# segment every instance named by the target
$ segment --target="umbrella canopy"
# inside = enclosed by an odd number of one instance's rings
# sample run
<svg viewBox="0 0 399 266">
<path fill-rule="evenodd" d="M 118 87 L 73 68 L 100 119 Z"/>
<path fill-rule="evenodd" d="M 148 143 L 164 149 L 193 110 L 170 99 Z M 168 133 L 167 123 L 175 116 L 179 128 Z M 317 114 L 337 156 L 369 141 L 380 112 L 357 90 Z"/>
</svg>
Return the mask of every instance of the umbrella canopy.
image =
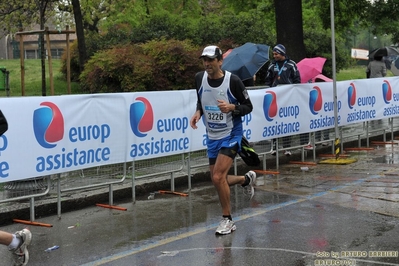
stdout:
<svg viewBox="0 0 399 266">
<path fill-rule="evenodd" d="M 268 61 L 269 57 L 269 46 L 262 44 L 246 43 L 243 45 L 233 49 L 225 58 L 222 65 L 222 69 L 229 71 L 239 76 L 241 80 L 251 79 L 261 67 Z"/>
<path fill-rule="evenodd" d="M 399 56 L 392 62 L 391 67 L 390 69 L 395 76 L 399 76 Z"/>
<path fill-rule="evenodd" d="M 312 83 L 319 82 L 330 82 L 334 81 L 330 78 L 329 78 L 322 74 L 320 74 L 316 75 L 316 76 L 312 78 Z"/>
<path fill-rule="evenodd" d="M 230 54 L 233 49 L 229 49 L 224 53 L 223 53 L 222 57 L 223 55 L 223 59 L 224 59 Z"/>
<path fill-rule="evenodd" d="M 372 59 L 376 56 L 382 56 L 380 57 L 387 56 L 392 56 L 399 55 L 399 51 L 396 47 L 390 46 L 384 46 L 386 47 L 379 48 L 374 50 L 370 52 L 368 57 L 371 59 Z"/>
<path fill-rule="evenodd" d="M 320 57 L 317 57 L 313 58 L 305 58 L 296 64 L 300 73 L 301 79 L 301 83 L 306 83 L 313 79 L 317 75 L 322 73 L 322 71 L 326 58 Z"/>
</svg>

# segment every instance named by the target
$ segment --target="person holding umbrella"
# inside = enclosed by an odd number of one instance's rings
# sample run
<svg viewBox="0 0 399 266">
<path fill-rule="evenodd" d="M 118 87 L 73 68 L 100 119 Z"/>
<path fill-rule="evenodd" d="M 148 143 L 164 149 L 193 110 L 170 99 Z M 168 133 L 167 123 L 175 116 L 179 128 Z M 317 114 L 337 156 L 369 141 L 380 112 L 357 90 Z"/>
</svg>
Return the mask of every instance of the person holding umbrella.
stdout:
<svg viewBox="0 0 399 266">
<path fill-rule="evenodd" d="M 384 56 L 376 54 L 374 56 L 374 60 L 369 63 L 367 67 L 366 74 L 367 72 L 367 78 L 372 78 L 385 77 L 387 73 L 386 63 L 382 60 Z"/>
<path fill-rule="evenodd" d="M 296 62 L 290 59 L 287 55 L 285 46 L 281 44 L 277 44 L 273 49 L 273 57 L 274 59 L 268 67 L 265 81 L 265 85 L 271 87 L 275 87 L 280 85 L 291 84 L 297 84 L 301 83 L 300 73 L 299 73 Z M 291 136 L 286 136 L 282 138 L 282 142 L 283 148 L 288 148 L 291 144 Z M 308 133 L 300 134 L 301 144 L 305 144 L 308 142 Z M 273 139 L 273 148 L 272 155 L 276 155 L 276 144 Z M 290 156 L 291 154 L 290 150 L 285 150 L 284 153 L 286 156 Z M 301 143 L 305 141 L 306 143 Z"/>
<path fill-rule="evenodd" d="M 254 109 L 246 89 L 239 77 L 228 71 L 223 71 L 221 68 L 223 61 L 222 52 L 220 48 L 214 45 L 205 47 L 200 57 L 206 70 L 196 73 L 195 80 L 197 95 L 197 105 L 196 110 L 190 121 L 190 125 L 193 129 L 197 129 L 197 124 L 200 120 L 202 115 L 206 128 L 206 142 L 207 146 L 211 179 L 217 191 L 222 209 L 222 219 L 216 230 L 216 235 L 222 235 L 229 234 L 236 230 L 236 226 L 232 219 L 231 213 L 230 192 L 230 186 L 239 184 L 247 190 L 251 199 L 254 194 L 254 186 L 256 183 L 256 175 L 254 171 L 249 171 L 243 176 L 238 176 L 228 175 L 228 172 L 231 168 L 234 158 L 241 149 L 241 141 L 243 134 L 243 129 L 241 117 L 249 113 Z"/>
</svg>

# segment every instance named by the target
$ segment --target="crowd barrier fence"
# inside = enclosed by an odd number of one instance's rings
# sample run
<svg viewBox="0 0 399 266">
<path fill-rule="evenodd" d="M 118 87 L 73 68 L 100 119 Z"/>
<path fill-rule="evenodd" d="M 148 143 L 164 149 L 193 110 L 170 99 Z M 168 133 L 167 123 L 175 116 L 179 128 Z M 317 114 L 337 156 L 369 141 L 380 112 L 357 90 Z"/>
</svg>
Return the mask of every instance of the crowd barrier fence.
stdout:
<svg viewBox="0 0 399 266">
<path fill-rule="evenodd" d="M 61 217 L 62 196 L 78 191 L 99 189 L 108 187 L 109 205 L 113 205 L 114 187 L 121 184 L 126 184 L 127 180 L 131 179 L 132 201 L 136 201 L 135 188 L 137 181 L 152 182 L 154 178 L 161 177 L 170 181 L 170 190 L 175 191 L 174 179 L 178 176 L 187 176 L 187 189 L 192 190 L 191 178 L 195 170 L 208 171 L 208 161 L 205 150 L 193 152 L 177 155 L 139 161 L 127 162 L 90 168 L 20 181 L 15 181 L 8 183 L 3 183 L 1 189 L 0 208 L 16 202 L 20 203 L 28 201 L 31 221 L 35 221 L 35 199 L 48 197 L 52 193 L 56 193 L 57 203 L 57 215 Z M 399 122 L 392 117 L 384 120 L 368 121 L 339 128 L 339 137 L 341 141 L 341 151 L 345 142 L 356 141 L 361 148 L 362 140 L 366 142 L 366 147 L 370 147 L 370 138 L 377 136 L 382 136 L 384 143 L 387 139 L 394 140 L 394 133 L 399 130 Z M 314 148 L 310 150 L 305 150 L 303 145 L 299 145 L 299 135 L 292 136 L 292 145 L 288 148 L 293 151 L 300 150 L 302 162 L 310 151 L 313 155 L 313 162 L 317 160 L 316 156 L 317 146 L 327 142 L 331 149 L 331 153 L 334 154 L 334 141 L 336 137 L 334 130 L 330 128 L 328 132 L 329 139 L 316 140 L 315 132 L 309 133 L 309 139 Z M 279 156 L 271 156 L 272 147 L 272 141 L 268 140 L 252 143 L 262 161 L 262 170 L 268 170 L 267 163 L 274 160 L 276 169 L 279 169 Z M 234 161 L 233 167 L 236 174 L 238 165 L 244 163 L 238 156 Z M 282 151 L 283 147 L 277 150 Z"/>
<path fill-rule="evenodd" d="M 164 97 L 148 92 L 112 94 L 78 95 L 59 97 L 8 98 L 2 102 L 2 108 L 12 125 L 0 139 L 0 175 L 0 210 L 16 203 L 23 204 L 29 203 L 31 221 L 35 220 L 35 199 L 57 198 L 57 214 L 61 216 L 62 201 L 78 191 L 108 188 L 109 204 L 113 204 L 115 186 L 124 185 L 131 179 L 132 201 L 136 202 L 136 187 L 138 183 L 152 182 L 156 178 L 170 179 L 170 190 L 175 191 L 175 176 L 187 176 L 187 186 L 190 191 L 193 172 L 209 170 L 204 141 L 204 124 L 198 123 L 200 131 L 189 128 L 189 116 L 195 108 L 196 94 L 194 90 L 168 92 L 168 96 L 180 104 L 164 104 Z M 368 148 L 371 137 L 382 135 L 385 142 L 389 132 L 391 141 L 398 129 L 399 101 L 399 78 L 382 79 L 345 81 L 337 83 L 338 101 L 334 105 L 331 84 L 291 84 L 277 89 L 260 87 L 249 93 L 255 107 L 252 113 L 243 117 L 244 134 L 252 135 L 251 141 L 262 160 L 262 169 L 267 171 L 267 163 L 274 160 L 276 169 L 279 169 L 279 156 L 271 156 L 274 136 L 278 148 L 277 153 L 287 149 L 300 153 L 302 162 L 310 152 L 316 162 L 316 144 L 328 143 L 333 154 L 335 139 L 341 139 L 341 151 L 345 142 L 357 141 L 359 147 L 364 139 Z M 313 150 L 305 150 L 305 146 L 298 141 L 300 133 L 309 134 L 309 141 L 313 146 Z M 281 148 L 279 138 L 290 135 L 293 139 L 290 147 Z M 157 145 L 179 145 L 177 150 L 166 150 L 157 154 Z M 238 157 L 234 162 L 234 171 L 237 172 L 237 165 L 243 163 Z M 145 152 L 147 147 L 151 149 L 148 156 L 141 157 L 140 152 Z M 329 135 L 323 139 L 316 138 L 317 133 Z M 16 104 L 24 107 L 18 112 L 14 112 Z M 143 126 L 140 114 L 148 116 Z M 53 139 L 49 139 L 46 134 L 50 127 Z M 332 114 L 335 108 L 340 112 L 338 117 Z M 63 130 L 60 135 L 59 124 Z M 282 133 L 275 133 L 283 128 Z M 331 128 L 337 124 L 339 128 Z"/>
</svg>

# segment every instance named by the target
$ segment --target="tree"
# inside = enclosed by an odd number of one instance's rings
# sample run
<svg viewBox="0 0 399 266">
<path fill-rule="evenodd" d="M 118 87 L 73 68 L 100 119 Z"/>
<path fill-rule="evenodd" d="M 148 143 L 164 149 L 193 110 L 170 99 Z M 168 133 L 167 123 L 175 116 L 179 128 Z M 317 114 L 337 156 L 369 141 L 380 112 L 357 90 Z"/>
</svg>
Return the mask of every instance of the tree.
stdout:
<svg viewBox="0 0 399 266">
<path fill-rule="evenodd" d="M 100 22 L 109 16 L 112 8 L 112 0 L 96 0 L 84 1 L 83 4 L 78 0 L 70 0 L 70 2 L 64 1 L 60 2 L 58 6 L 59 11 L 63 13 L 68 13 L 73 14 L 75 25 L 78 44 L 79 62 L 79 66 L 80 72 L 84 70 L 84 65 L 87 61 L 89 56 L 86 47 L 85 32 L 90 35 L 94 32 L 95 33 L 99 33 L 99 26 Z"/>
<path fill-rule="evenodd" d="M 335 30 L 338 32 L 345 32 L 346 34 L 347 29 L 353 25 L 354 21 L 359 21 L 361 22 L 367 20 L 367 13 L 371 12 L 370 7 L 370 0 L 334 0 L 334 12 L 335 16 L 334 18 Z M 324 28 L 330 28 L 331 24 L 330 0 L 317 0 L 318 3 L 314 5 L 321 20 Z M 313 0 L 305 0 L 308 1 L 315 1 Z"/>
<path fill-rule="evenodd" d="M 112 49 L 115 45 L 140 44 L 161 39 L 170 40 L 191 40 L 193 44 L 202 47 L 209 44 L 217 44 L 225 50 L 249 42 L 261 43 L 273 46 L 278 43 L 282 43 L 287 47 L 288 55 L 297 62 L 306 57 L 324 56 L 327 60 L 323 73 L 330 76 L 332 68 L 331 61 L 331 35 L 330 0 L 250 0 L 246 1 L 210 0 L 160 0 L 120 1 L 102 0 L 101 4 L 107 7 L 102 12 L 97 0 L 88 0 L 83 3 L 82 10 L 83 27 L 87 32 L 91 30 L 85 26 L 87 21 L 98 26 L 99 32 L 98 38 L 89 38 L 87 50 L 90 57 L 98 51 Z M 347 31 L 355 29 L 353 21 L 359 21 L 359 25 L 366 25 L 366 17 L 370 5 L 368 0 L 335 0 L 335 13 L 340 15 L 335 17 L 336 71 L 347 66 L 351 62 L 349 49 L 351 40 Z M 83 49 L 79 48 L 76 53 Z"/>
<path fill-rule="evenodd" d="M 84 64 L 85 64 L 88 58 L 87 57 L 86 49 L 84 32 L 83 27 L 82 12 L 81 14 L 80 1 L 78 0 L 72 0 L 73 12 L 75 20 L 77 38 L 78 42 L 79 60 L 79 66 L 80 72 L 82 72 L 84 68 Z"/>
<path fill-rule="evenodd" d="M 54 16 L 54 4 L 59 0 L 14 0 L 12 1 L 7 1 L 7 5 L 4 0 L 0 5 L 0 17 L 2 17 L 4 23 L 6 24 L 8 32 L 17 31 L 21 31 L 25 27 L 30 27 L 35 24 L 39 24 L 41 30 L 45 30 L 45 24 L 48 18 Z M 39 33 L 39 41 L 41 58 L 42 80 L 42 96 L 46 96 L 45 60 L 46 56 L 44 46 L 44 35 Z"/>
<path fill-rule="evenodd" d="M 45 65 L 46 55 L 44 47 L 44 34 L 39 34 L 40 51 L 41 59 L 41 66 L 42 72 L 41 70 L 42 78 L 42 96 L 46 96 L 46 82 Z M 40 28 L 41 30 L 45 29 L 46 13 L 47 8 L 51 2 L 49 0 L 46 0 L 42 1 L 37 1 L 37 6 L 39 10 L 39 14 Z"/>
<path fill-rule="evenodd" d="M 397 44 L 399 43 L 399 15 L 397 11 L 399 8 L 399 0 L 376 0 L 371 3 L 371 5 L 369 9 L 368 16 L 369 25 L 373 25 L 372 29 L 372 33 L 388 34 L 392 34 L 392 43 Z"/>
<path fill-rule="evenodd" d="M 303 40 L 302 0 L 274 0 L 276 15 L 276 22 L 277 42 L 285 45 L 290 56 L 294 61 L 298 61 L 302 59 L 306 56 L 306 51 Z"/>
</svg>

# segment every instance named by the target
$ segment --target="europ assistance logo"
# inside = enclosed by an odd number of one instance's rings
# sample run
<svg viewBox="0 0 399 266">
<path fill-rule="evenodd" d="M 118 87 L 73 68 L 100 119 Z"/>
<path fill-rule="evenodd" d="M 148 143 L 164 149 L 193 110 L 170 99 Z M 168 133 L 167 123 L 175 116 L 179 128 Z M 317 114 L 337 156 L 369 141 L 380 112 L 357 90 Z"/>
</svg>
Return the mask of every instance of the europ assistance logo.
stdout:
<svg viewBox="0 0 399 266">
<path fill-rule="evenodd" d="M 42 107 L 35 110 L 33 114 L 33 127 L 35 136 L 37 141 L 42 147 L 47 148 L 54 148 L 57 142 L 63 139 L 64 133 L 64 119 L 62 114 L 58 106 L 53 103 L 49 102 L 43 102 L 39 105 Z"/>
<path fill-rule="evenodd" d="M 313 115 L 317 115 L 320 110 L 322 109 L 323 99 L 321 90 L 318 86 L 314 86 L 312 90 L 310 91 L 309 96 L 309 108 L 311 112 Z"/>
<path fill-rule="evenodd" d="M 148 132 L 152 130 L 154 122 L 154 118 L 153 109 L 150 103 L 146 98 L 142 97 L 137 97 L 134 103 L 131 104 L 130 109 L 130 125 L 133 133 L 138 137 L 145 137 Z"/>
<path fill-rule="evenodd" d="M 353 109 L 356 102 L 356 89 L 354 83 L 350 83 L 350 87 L 349 85 L 347 92 L 348 96 L 348 107 L 351 109 Z"/>
<path fill-rule="evenodd" d="M 264 115 L 267 121 L 271 122 L 273 119 L 277 114 L 278 107 L 277 104 L 277 98 L 275 92 L 271 91 L 266 91 L 266 93 L 263 100 L 263 107 Z"/>
<path fill-rule="evenodd" d="M 383 84 L 382 82 L 382 89 L 383 99 L 386 104 L 389 104 L 392 99 L 392 89 L 390 84 L 387 80 L 384 80 Z"/>
</svg>

